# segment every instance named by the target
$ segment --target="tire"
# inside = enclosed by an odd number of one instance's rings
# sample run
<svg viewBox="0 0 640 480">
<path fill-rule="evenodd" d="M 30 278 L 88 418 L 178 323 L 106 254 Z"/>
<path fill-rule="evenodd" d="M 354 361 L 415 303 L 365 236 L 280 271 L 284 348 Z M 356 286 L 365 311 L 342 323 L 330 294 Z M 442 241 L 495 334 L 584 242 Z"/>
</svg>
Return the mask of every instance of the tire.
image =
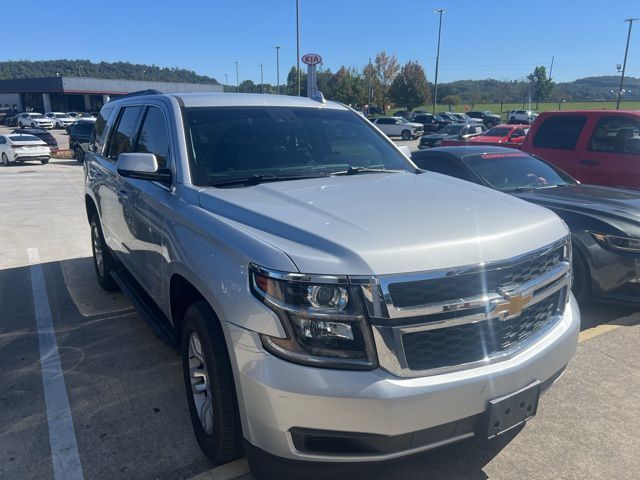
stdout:
<svg viewBox="0 0 640 480">
<path fill-rule="evenodd" d="M 412 136 L 411 132 L 408 130 L 404 130 L 401 132 L 401 136 L 402 140 L 411 140 Z"/>
<path fill-rule="evenodd" d="M 488 129 L 493 128 L 496 124 L 494 122 L 490 121 L 488 122 L 487 122 L 486 126 Z"/>
<path fill-rule="evenodd" d="M 56 123 L 55 126 L 55 128 L 60 129 L 61 127 L 60 123 Z"/>
<path fill-rule="evenodd" d="M 6 154 L 3 152 L 1 156 L 1 162 L 2 166 L 7 167 L 9 166 L 9 160 Z"/>
<path fill-rule="evenodd" d="M 591 279 L 587 262 L 582 254 L 577 249 L 574 244 L 573 249 L 573 260 L 572 264 L 573 274 L 573 280 L 572 291 L 577 300 L 581 303 L 583 303 L 591 298 Z"/>
<path fill-rule="evenodd" d="M 18 124 L 19 128 L 24 128 L 24 126 L 20 121 Z"/>
<path fill-rule="evenodd" d="M 44 159 L 42 159 L 40 160 L 42 165 L 48 164 L 50 159 L 48 158 Z"/>
<path fill-rule="evenodd" d="M 73 152 L 73 158 L 80 162 L 80 163 L 84 161 L 84 152 L 80 146 L 75 146 Z"/>
<path fill-rule="evenodd" d="M 35 130 L 36 126 L 35 123 L 31 123 L 31 128 L 34 128 Z"/>
<path fill-rule="evenodd" d="M 99 285 L 106 291 L 111 292 L 118 291 L 119 287 L 111 275 L 111 272 L 115 270 L 115 260 L 104 239 L 99 217 L 95 212 L 90 220 L 93 261 L 96 274 Z"/>
<path fill-rule="evenodd" d="M 219 466 L 242 456 L 242 433 L 232 369 L 221 325 L 212 309 L 203 299 L 193 303 L 187 308 L 183 318 L 183 326 L 181 340 L 181 351 L 183 363 L 183 374 L 188 406 L 196 439 L 206 456 Z"/>
</svg>

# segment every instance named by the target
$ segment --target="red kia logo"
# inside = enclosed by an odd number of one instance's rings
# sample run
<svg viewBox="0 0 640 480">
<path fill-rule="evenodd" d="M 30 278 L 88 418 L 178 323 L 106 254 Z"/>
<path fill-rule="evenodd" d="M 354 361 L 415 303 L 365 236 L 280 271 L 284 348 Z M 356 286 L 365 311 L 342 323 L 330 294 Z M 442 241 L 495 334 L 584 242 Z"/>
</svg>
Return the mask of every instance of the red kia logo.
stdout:
<svg viewBox="0 0 640 480">
<path fill-rule="evenodd" d="M 310 54 L 306 54 L 301 58 L 302 62 L 308 65 L 316 65 L 322 63 L 322 58 L 320 55 L 312 53 L 308 53 Z"/>
</svg>

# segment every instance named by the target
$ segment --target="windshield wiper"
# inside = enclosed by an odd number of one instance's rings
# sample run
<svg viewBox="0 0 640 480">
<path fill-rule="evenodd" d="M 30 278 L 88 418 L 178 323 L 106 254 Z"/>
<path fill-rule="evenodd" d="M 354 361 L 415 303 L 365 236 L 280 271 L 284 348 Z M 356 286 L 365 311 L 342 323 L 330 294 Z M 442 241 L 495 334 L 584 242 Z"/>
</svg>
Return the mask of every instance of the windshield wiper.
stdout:
<svg viewBox="0 0 640 480">
<path fill-rule="evenodd" d="M 294 180 L 317 178 L 325 177 L 327 175 L 283 175 L 261 174 L 253 174 L 247 177 L 236 178 L 227 180 L 223 180 L 216 182 L 210 182 L 210 186 L 218 187 L 237 186 L 253 186 L 261 183 L 270 182 Z"/>
<path fill-rule="evenodd" d="M 380 168 L 371 168 L 360 166 L 350 166 L 347 170 L 332 172 L 328 175 L 334 176 L 347 175 L 354 175 L 362 173 L 403 173 L 407 171 L 403 170 L 396 170 Z"/>
</svg>

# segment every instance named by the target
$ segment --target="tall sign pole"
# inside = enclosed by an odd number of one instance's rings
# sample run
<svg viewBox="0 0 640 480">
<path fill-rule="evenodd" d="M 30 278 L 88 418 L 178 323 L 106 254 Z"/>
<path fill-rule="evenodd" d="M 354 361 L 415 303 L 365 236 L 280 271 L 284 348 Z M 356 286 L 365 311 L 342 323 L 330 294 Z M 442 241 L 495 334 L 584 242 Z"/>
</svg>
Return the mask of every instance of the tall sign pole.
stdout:
<svg viewBox="0 0 640 480">
<path fill-rule="evenodd" d="M 317 75 L 316 77 L 317 70 L 316 66 L 322 62 L 322 58 L 319 54 L 309 53 L 302 56 L 302 62 L 307 65 L 307 97 L 312 98 L 314 97 L 318 90 L 317 85 Z"/>
<path fill-rule="evenodd" d="M 276 91 L 279 96 L 280 93 L 280 85 L 279 66 L 279 50 L 282 46 L 275 46 L 276 52 L 276 61 L 277 81 L 277 91 Z"/>
<path fill-rule="evenodd" d="M 623 88 L 627 59 L 629 46 L 632 27 L 633 22 L 640 19 L 636 18 L 630 18 L 623 20 L 629 23 L 628 33 L 627 38 L 624 58 L 621 76 L 620 83 L 617 96 L 616 110 L 618 110 L 620 105 L 621 100 L 621 96 L 623 92 Z"/>
<path fill-rule="evenodd" d="M 438 34 L 437 51 L 435 72 L 434 89 L 433 106 L 432 113 L 435 114 L 436 107 L 437 103 L 438 85 L 438 72 L 439 68 L 440 46 L 441 41 L 442 19 L 442 15 L 446 10 L 442 9 L 438 9 L 433 12 L 440 14 L 439 15 L 439 25 Z"/>
<path fill-rule="evenodd" d="M 301 82 L 300 59 L 300 45 L 299 22 L 299 0 L 296 0 L 296 33 L 297 55 L 297 95 L 300 96 L 301 94 Z"/>
</svg>

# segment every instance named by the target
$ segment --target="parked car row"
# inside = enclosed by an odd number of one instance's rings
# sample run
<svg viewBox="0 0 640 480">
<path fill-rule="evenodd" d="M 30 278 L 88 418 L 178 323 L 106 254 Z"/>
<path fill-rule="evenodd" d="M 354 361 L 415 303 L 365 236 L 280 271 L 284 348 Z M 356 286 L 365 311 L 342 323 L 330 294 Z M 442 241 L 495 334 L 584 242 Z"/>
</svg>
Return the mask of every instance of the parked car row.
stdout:
<svg viewBox="0 0 640 480">
<path fill-rule="evenodd" d="M 57 128 L 66 128 L 79 119 L 95 119 L 96 112 L 88 112 L 84 113 L 72 112 L 48 112 L 44 114 L 33 112 L 24 112 L 5 116 L 3 120 L 4 125 L 8 127 L 31 128 L 44 128 L 48 129 Z"/>
</svg>

